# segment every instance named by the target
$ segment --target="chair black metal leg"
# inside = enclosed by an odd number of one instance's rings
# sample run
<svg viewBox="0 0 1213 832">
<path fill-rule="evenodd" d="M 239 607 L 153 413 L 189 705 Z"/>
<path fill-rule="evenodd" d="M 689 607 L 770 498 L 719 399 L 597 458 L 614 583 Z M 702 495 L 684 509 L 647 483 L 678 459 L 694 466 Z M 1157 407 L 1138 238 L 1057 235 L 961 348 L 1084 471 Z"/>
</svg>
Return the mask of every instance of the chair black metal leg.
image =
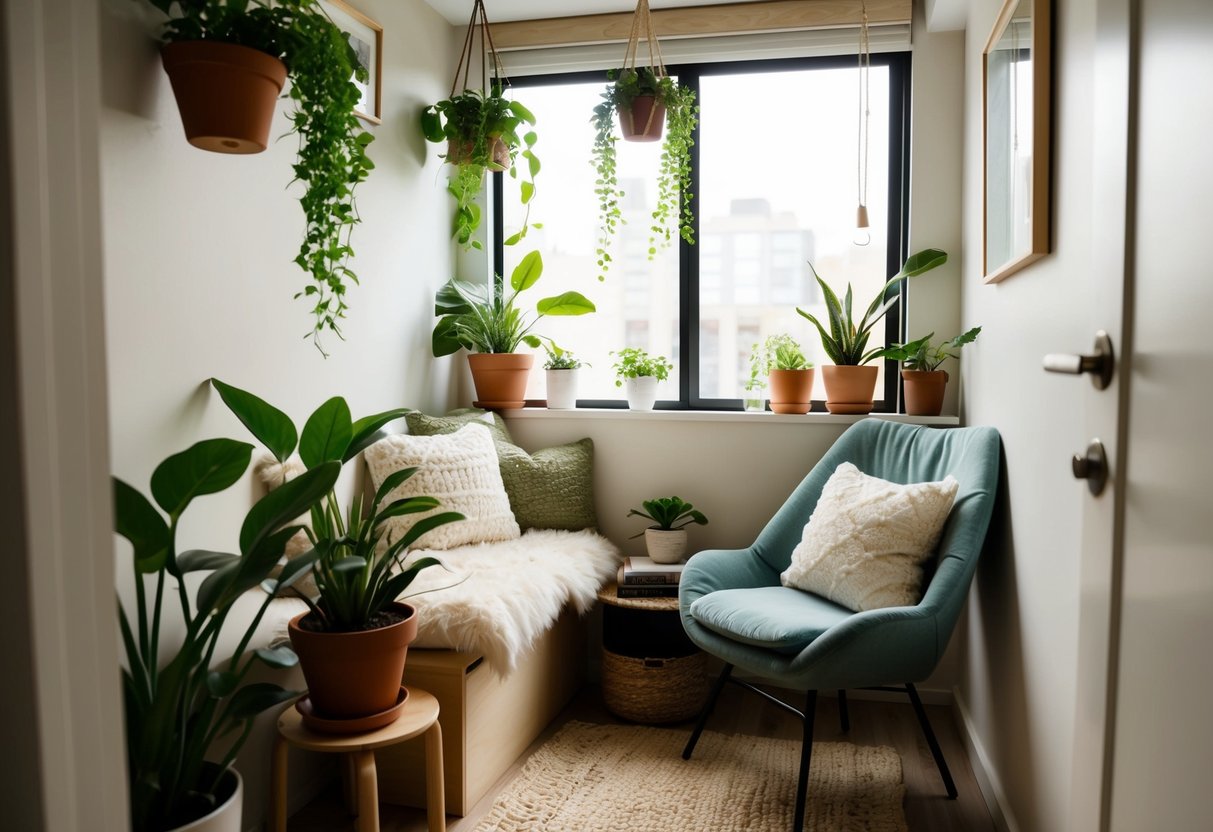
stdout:
<svg viewBox="0 0 1213 832">
<path fill-rule="evenodd" d="M 807 798 L 807 791 L 811 759 L 815 709 L 816 708 L 817 690 L 807 691 L 804 711 L 802 748 L 792 832 L 802 832 L 804 825 L 805 809 Z"/>
<path fill-rule="evenodd" d="M 711 689 L 708 699 L 703 708 L 690 738 L 682 754 L 683 760 L 689 760 L 720 694 L 730 676 L 733 669 L 733 664 L 726 664 L 724 668 Z"/>
<path fill-rule="evenodd" d="M 958 793 L 943 754 L 919 696 L 913 684 L 907 682 L 906 689 L 924 734 L 945 786 L 949 799 L 957 799 Z"/>
<path fill-rule="evenodd" d="M 849 732 L 850 727 L 849 716 L 847 705 L 846 691 L 841 689 L 837 691 L 840 723 L 841 731 L 844 733 Z"/>
</svg>

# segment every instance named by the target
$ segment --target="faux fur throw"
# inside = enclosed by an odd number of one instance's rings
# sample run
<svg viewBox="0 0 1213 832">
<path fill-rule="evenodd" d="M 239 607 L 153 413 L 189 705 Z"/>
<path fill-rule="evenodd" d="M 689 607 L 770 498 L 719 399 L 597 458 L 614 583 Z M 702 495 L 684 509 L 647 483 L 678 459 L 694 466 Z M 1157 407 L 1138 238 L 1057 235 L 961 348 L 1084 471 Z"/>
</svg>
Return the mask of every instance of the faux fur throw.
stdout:
<svg viewBox="0 0 1213 832">
<path fill-rule="evenodd" d="M 515 540 L 470 545 L 439 551 L 413 551 L 407 560 L 428 556 L 438 558 L 446 568 L 434 566 L 421 571 L 402 599 L 419 608 L 417 647 L 450 648 L 482 654 L 490 667 L 501 676 L 510 673 L 540 635 L 552 626 L 567 603 L 583 615 L 594 603 L 598 589 L 615 575 L 622 554 L 608 539 L 590 531 L 532 530 Z"/>
</svg>

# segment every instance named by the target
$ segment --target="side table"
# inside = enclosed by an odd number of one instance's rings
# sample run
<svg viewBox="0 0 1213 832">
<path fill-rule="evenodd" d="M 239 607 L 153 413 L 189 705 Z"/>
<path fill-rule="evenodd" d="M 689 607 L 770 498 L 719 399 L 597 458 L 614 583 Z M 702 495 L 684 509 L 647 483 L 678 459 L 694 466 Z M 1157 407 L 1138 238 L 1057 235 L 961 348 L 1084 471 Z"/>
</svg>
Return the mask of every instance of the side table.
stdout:
<svg viewBox="0 0 1213 832">
<path fill-rule="evenodd" d="M 356 832 L 379 832 L 378 794 L 374 750 L 425 735 L 428 832 L 445 832 L 445 810 L 441 731 L 438 721 L 439 707 L 437 699 L 427 691 L 410 686 L 408 699 L 398 720 L 382 728 L 364 733 L 342 735 L 318 733 L 304 726 L 300 715 L 291 704 L 279 716 L 271 766 L 272 797 L 269 828 L 277 832 L 286 832 L 286 794 L 288 746 L 325 753 L 341 753 L 347 755 L 353 771 L 352 784 L 354 792 L 351 800 L 358 809 Z"/>
<path fill-rule="evenodd" d="M 706 656 L 688 638 L 682 628 L 677 597 L 618 598 L 616 583 L 599 590 L 598 598 L 603 604 L 603 652 L 601 674 L 603 698 L 607 708 L 617 715 L 636 722 L 655 723 L 679 721 L 698 715 L 705 702 L 708 691 Z"/>
</svg>

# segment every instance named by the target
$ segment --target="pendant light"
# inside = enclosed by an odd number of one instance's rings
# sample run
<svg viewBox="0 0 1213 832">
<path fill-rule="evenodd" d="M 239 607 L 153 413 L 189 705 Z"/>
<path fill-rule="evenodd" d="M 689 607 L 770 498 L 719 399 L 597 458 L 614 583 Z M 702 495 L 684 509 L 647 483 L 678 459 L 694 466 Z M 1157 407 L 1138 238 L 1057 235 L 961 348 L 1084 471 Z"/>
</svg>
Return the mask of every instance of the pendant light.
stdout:
<svg viewBox="0 0 1213 832">
<path fill-rule="evenodd" d="M 861 0 L 861 22 L 858 55 L 859 84 L 857 130 L 857 181 L 858 203 L 853 243 L 858 246 L 867 246 L 871 239 L 867 207 L 867 198 L 870 114 L 870 73 L 871 59 L 867 10 L 865 0 Z"/>
</svg>

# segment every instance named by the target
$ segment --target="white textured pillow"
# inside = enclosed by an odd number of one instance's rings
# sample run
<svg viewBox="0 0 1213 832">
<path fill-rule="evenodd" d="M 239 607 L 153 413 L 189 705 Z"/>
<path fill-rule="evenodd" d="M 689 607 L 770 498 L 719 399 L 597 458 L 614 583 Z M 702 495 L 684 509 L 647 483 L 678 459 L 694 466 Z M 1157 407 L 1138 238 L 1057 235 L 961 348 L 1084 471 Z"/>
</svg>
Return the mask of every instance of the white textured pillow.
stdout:
<svg viewBox="0 0 1213 832">
<path fill-rule="evenodd" d="M 901 485 L 863 474 L 854 464 L 842 462 L 828 480 L 809 522 L 805 525 L 802 540 L 793 551 L 791 565 L 781 576 L 782 585 L 810 591 L 855 611 L 916 604 L 921 599 L 923 571 L 922 565 L 934 550 L 958 489 L 958 483 L 950 474 L 943 481 Z"/>
<path fill-rule="evenodd" d="M 415 465 L 420 469 L 388 497 L 388 501 L 410 496 L 428 495 L 440 500 L 440 507 L 432 511 L 398 517 L 388 521 L 387 530 L 393 540 L 404 534 L 419 520 L 437 513 L 452 511 L 461 512 L 467 519 L 441 526 L 423 535 L 413 546 L 419 549 L 445 549 L 466 544 L 517 539 L 521 534 L 511 510 L 500 473 L 495 445 L 487 427 L 470 423 L 454 433 L 434 436 L 392 435 L 368 447 L 363 453 L 376 489 L 391 473 Z"/>
</svg>

